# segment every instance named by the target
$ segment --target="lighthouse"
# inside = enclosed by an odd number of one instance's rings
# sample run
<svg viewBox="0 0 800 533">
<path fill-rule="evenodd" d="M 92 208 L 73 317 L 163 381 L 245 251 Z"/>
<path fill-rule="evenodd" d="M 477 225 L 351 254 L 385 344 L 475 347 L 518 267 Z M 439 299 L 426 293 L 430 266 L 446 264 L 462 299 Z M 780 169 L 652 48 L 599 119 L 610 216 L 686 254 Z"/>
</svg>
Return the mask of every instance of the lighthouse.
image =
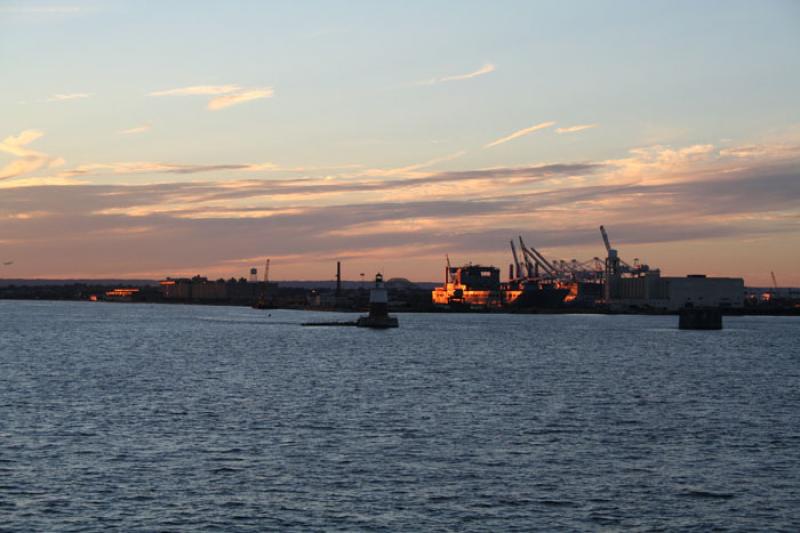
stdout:
<svg viewBox="0 0 800 533">
<path fill-rule="evenodd" d="M 375 286 L 370 290 L 369 307 L 369 312 L 368 316 L 363 316 L 358 319 L 356 325 L 360 327 L 381 328 L 389 328 L 398 327 L 399 323 L 396 317 L 392 317 L 388 315 L 388 292 L 383 283 L 383 277 L 379 272 L 375 278 Z"/>
</svg>

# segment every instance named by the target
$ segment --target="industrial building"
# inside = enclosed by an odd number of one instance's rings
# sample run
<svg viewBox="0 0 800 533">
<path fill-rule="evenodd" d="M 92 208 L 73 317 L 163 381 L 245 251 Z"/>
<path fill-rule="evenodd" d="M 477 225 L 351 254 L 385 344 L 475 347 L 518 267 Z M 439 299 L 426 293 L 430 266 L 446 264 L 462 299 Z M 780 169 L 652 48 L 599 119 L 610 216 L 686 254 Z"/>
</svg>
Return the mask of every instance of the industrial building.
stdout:
<svg viewBox="0 0 800 533">
<path fill-rule="evenodd" d="M 613 309 L 657 309 L 675 311 L 685 307 L 714 307 L 735 309 L 744 307 L 745 297 L 744 282 L 742 278 L 716 278 L 703 275 L 691 275 L 684 277 L 661 277 L 658 270 L 638 276 L 611 278 L 606 303 Z"/>
<path fill-rule="evenodd" d="M 244 278 L 224 280 L 225 279 L 211 280 L 205 277 L 195 276 L 191 278 L 168 278 L 160 282 L 162 297 L 168 301 L 202 302 L 209 303 L 243 303 L 252 304 L 258 301 L 266 291 L 272 291 L 277 290 L 277 284 L 265 282 L 251 282 Z"/>
<path fill-rule="evenodd" d="M 630 263 L 624 261 L 612 246 L 605 228 L 600 225 L 600 231 L 607 253 L 604 261 L 596 257 L 588 261 L 548 259 L 533 246 L 527 246 L 520 236 L 518 246 L 511 240 L 511 248 L 513 263 L 509 265 L 509 281 L 501 284 L 499 268 L 491 266 L 468 265 L 452 268 L 448 260 L 444 284 L 432 291 L 432 302 L 438 307 L 481 309 L 498 309 L 518 307 L 544 308 L 570 306 L 576 308 L 604 307 L 614 311 L 634 310 L 675 311 L 685 307 L 708 307 L 734 309 L 743 308 L 746 297 L 743 278 L 714 278 L 699 274 L 682 277 L 661 277 L 661 271 L 635 259 Z"/>
<path fill-rule="evenodd" d="M 599 226 L 607 252 L 604 273 L 604 303 L 612 309 L 620 310 L 638 308 L 676 311 L 685 307 L 711 307 L 736 309 L 744 307 L 745 297 L 744 279 L 740 278 L 712 278 L 700 274 L 683 277 L 662 277 L 659 269 L 652 269 L 646 264 L 640 264 L 637 258 L 631 265 L 621 259 L 616 249 L 612 248 L 605 227 Z"/>
</svg>

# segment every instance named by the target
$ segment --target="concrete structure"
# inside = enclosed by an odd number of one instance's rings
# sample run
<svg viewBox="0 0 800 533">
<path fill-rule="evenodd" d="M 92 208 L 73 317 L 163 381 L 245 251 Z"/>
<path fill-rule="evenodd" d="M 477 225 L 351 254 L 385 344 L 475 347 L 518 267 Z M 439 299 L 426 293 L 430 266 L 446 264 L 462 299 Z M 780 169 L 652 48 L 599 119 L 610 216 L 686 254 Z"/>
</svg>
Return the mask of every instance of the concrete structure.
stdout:
<svg viewBox="0 0 800 533">
<path fill-rule="evenodd" d="M 653 270 L 642 275 L 630 277 L 613 277 L 607 285 L 605 293 L 611 297 L 606 300 L 609 306 L 616 309 L 645 308 L 675 311 L 689 305 L 696 307 L 743 308 L 745 300 L 745 291 L 743 278 L 710 278 L 703 275 L 692 275 L 685 277 L 661 277 L 659 271 Z"/>
<path fill-rule="evenodd" d="M 745 296 L 744 282 L 742 278 L 710 278 L 703 275 L 691 275 L 683 278 L 677 277 L 662 278 L 666 281 L 669 298 L 669 309 L 676 310 L 690 304 L 695 307 L 740 308 L 744 306 Z"/>
</svg>

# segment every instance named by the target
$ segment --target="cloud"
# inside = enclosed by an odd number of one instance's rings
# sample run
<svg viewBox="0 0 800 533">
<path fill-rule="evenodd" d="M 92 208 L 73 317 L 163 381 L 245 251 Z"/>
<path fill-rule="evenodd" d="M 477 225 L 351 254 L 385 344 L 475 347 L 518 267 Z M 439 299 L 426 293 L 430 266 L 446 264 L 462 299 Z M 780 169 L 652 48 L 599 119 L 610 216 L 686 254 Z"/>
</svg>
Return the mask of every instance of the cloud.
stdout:
<svg viewBox="0 0 800 533">
<path fill-rule="evenodd" d="M 681 179 L 695 179 L 701 171 L 716 173 L 721 160 L 725 157 L 713 144 L 698 144 L 677 148 L 658 145 L 629 149 L 630 157 L 606 162 L 618 168 L 617 177 L 627 180 L 633 178 L 649 182 L 664 181 L 672 182 Z"/>
<path fill-rule="evenodd" d="M 78 176 L 86 178 L 112 175 L 117 176 L 144 174 L 156 175 L 161 174 L 193 174 L 230 171 L 254 173 L 285 173 L 294 174 L 301 173 L 324 172 L 329 175 L 330 171 L 341 170 L 354 171 L 362 168 L 362 165 L 353 164 L 345 165 L 317 166 L 280 166 L 271 162 L 228 164 L 229 163 L 207 164 L 175 163 L 144 161 L 125 162 L 95 163 L 82 164 L 61 171 L 52 178 L 68 178 Z M 119 133 L 128 133 L 128 129 Z M 65 161 L 59 159 L 61 165 Z M 280 183 L 274 180 L 270 183 Z"/>
<path fill-rule="evenodd" d="M 496 198 L 447 196 L 403 202 L 351 201 L 343 204 L 275 207 L 273 197 L 263 194 L 275 184 L 254 181 L 235 188 L 225 183 L 169 183 L 130 186 L 116 185 L 45 186 L 4 190 L 0 198 L 0 211 L 10 216 L 0 227 L 0 241 L 15 241 L 5 246 L 9 253 L 51 260 L 35 262 L 65 272 L 128 274 L 133 268 L 158 274 L 211 273 L 219 265 L 253 257 L 253 241 L 274 257 L 294 257 L 294 267 L 302 276 L 320 260 L 338 256 L 376 261 L 399 256 L 397 269 L 410 268 L 404 275 L 424 280 L 429 273 L 420 266 L 424 260 L 436 264 L 444 251 L 468 259 L 507 260 L 507 240 L 517 234 L 532 235 L 531 244 L 540 247 L 580 247 L 587 258 L 603 253 L 596 227 L 601 222 L 612 227 L 614 241 L 622 244 L 672 242 L 705 239 L 772 235 L 779 242 L 796 233 L 800 219 L 775 215 L 787 211 L 796 213 L 800 200 L 800 169 L 795 165 L 761 165 L 712 178 L 668 184 L 575 185 Z M 569 163 L 535 167 L 539 172 L 571 170 Z M 483 170 L 463 170 L 460 174 L 477 178 Z M 15 215 L 33 212 L 42 216 L 24 218 Z M 113 243 L 118 254 L 102 253 Z M 634 254 L 629 245 L 622 249 Z"/>
<path fill-rule="evenodd" d="M 118 131 L 118 134 L 134 134 L 145 133 L 151 129 L 151 125 L 147 124 L 144 125 L 127 129 Z"/>
<path fill-rule="evenodd" d="M 39 170 L 47 165 L 51 168 L 62 165 L 65 161 L 60 158 L 53 158 L 43 153 L 27 148 L 27 145 L 43 136 L 43 132 L 36 130 L 26 130 L 17 135 L 11 135 L 0 141 L 0 151 L 13 155 L 18 158 L 0 168 L 0 180 L 5 180 L 13 178 Z"/>
<path fill-rule="evenodd" d="M 507 136 L 500 138 L 485 145 L 484 148 L 488 148 L 499 145 L 520 137 L 527 135 L 536 131 L 552 127 L 556 122 L 552 121 L 548 121 L 526 128 L 517 131 Z"/>
<path fill-rule="evenodd" d="M 47 102 L 64 101 L 69 100 L 89 98 L 92 95 L 89 93 L 73 93 L 69 94 L 56 94 L 50 97 L 46 100 Z"/>
<path fill-rule="evenodd" d="M 7 137 L 0 142 L 0 151 L 21 157 L 38 154 L 39 153 L 24 147 L 44 135 L 44 133 L 38 130 L 30 130 L 25 130 L 17 135 L 12 135 Z"/>
<path fill-rule="evenodd" d="M 218 110 L 249 101 L 265 98 L 273 97 L 274 91 L 270 86 L 266 88 L 243 91 L 216 97 L 210 100 L 207 106 L 209 110 Z"/>
<path fill-rule="evenodd" d="M 507 260 L 507 239 L 522 233 L 537 247 L 570 247 L 570 257 L 588 258 L 603 253 L 596 226 L 604 224 L 613 230 L 614 243 L 672 243 L 676 251 L 687 241 L 718 239 L 735 251 L 735 238 L 766 243 L 775 250 L 800 250 L 800 150 L 764 148 L 735 150 L 727 154 L 711 144 L 635 148 L 627 159 L 614 161 L 560 162 L 520 166 L 421 172 L 421 167 L 437 160 L 403 167 L 397 178 L 369 170 L 321 176 L 239 180 L 204 178 L 218 172 L 274 171 L 276 164 L 186 164 L 139 162 L 81 166 L 67 171 L 80 179 L 93 173 L 163 173 L 165 182 L 144 184 L 70 185 L 70 176 L 11 180 L 0 195 L 0 213 L 8 217 L 0 227 L 0 239 L 12 254 L 34 258 L 51 270 L 36 275 L 54 275 L 60 272 L 122 275 L 134 268 L 156 275 L 221 271 L 254 255 L 253 242 L 265 253 L 294 262 L 290 268 L 311 278 L 319 260 L 345 256 L 355 261 L 394 261 L 396 274 L 423 280 L 439 269 L 439 257 L 448 250 L 453 257 L 499 264 Z M 4 139 L 3 151 L 26 155 L 40 132 L 30 130 Z M 740 275 L 745 262 L 720 261 L 717 274 Z M 677 263 L 645 257 L 674 275 Z M 116 242 L 122 255 L 110 257 L 97 251 Z M 773 268 L 789 268 L 798 255 L 791 251 Z M 170 180 L 169 175 L 204 175 L 203 181 Z M 624 246 L 626 260 L 639 253 L 634 247 Z M 27 218 L 20 216 L 34 211 L 43 215 Z M 757 157 L 755 152 L 781 155 Z"/>
<path fill-rule="evenodd" d="M 587 125 L 578 125 L 567 127 L 561 128 L 557 128 L 556 131 L 559 134 L 572 133 L 581 131 L 597 127 L 597 124 L 589 124 Z"/>
<path fill-rule="evenodd" d="M 466 154 L 466 151 L 461 151 L 439 157 L 420 163 L 413 164 L 402 167 L 386 169 L 370 169 L 364 173 L 372 176 L 385 176 L 387 177 L 401 175 L 413 176 L 423 174 L 416 171 L 436 165 L 440 163 L 451 161 L 461 157 Z"/>
<path fill-rule="evenodd" d="M 12 178 L 38 170 L 44 166 L 47 160 L 36 156 L 26 156 L 11 162 L 0 168 L 0 180 L 4 180 Z"/>
<path fill-rule="evenodd" d="M 60 172 L 57 177 L 65 177 L 99 175 L 107 174 L 122 175 L 147 173 L 184 174 L 191 174 L 232 170 L 246 170 L 250 166 L 246 164 L 216 164 L 212 165 L 178 164 L 155 162 L 116 162 L 114 163 L 97 163 L 82 165 Z"/>
<path fill-rule="evenodd" d="M 192 86 L 167 90 L 155 91 L 147 94 L 150 96 L 193 96 L 197 95 L 214 96 L 207 104 L 207 109 L 214 111 L 218 110 L 249 101 L 266 98 L 270 98 L 274 95 L 274 91 L 272 87 L 268 87 L 251 89 L 245 89 L 237 85 L 212 85 Z"/>
<path fill-rule="evenodd" d="M 487 63 L 475 71 L 464 74 L 446 76 L 423 81 L 416 83 L 419 85 L 431 85 L 445 82 L 466 80 L 474 78 L 494 72 L 496 68 L 493 64 Z"/>
<path fill-rule="evenodd" d="M 239 85 L 203 85 L 201 86 L 192 86 L 151 92 L 147 94 L 150 96 L 174 96 L 197 95 L 213 95 L 226 94 L 240 90 Z"/>
</svg>

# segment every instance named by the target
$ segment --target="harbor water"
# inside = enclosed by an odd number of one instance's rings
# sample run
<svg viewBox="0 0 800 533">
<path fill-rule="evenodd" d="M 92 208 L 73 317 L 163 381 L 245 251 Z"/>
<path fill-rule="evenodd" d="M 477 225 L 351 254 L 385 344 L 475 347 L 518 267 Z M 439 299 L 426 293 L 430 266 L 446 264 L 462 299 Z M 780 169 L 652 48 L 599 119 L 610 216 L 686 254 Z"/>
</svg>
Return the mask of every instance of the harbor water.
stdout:
<svg viewBox="0 0 800 533">
<path fill-rule="evenodd" d="M 409 531 L 650 530 L 800 530 L 800 320 L 795 317 L 726 317 L 723 331 L 680 331 L 675 316 L 402 314 L 399 329 L 309 328 L 300 323 L 335 319 L 354 320 L 357 315 L 202 306 L 4 301 L 0 303 L 0 531 L 310 531 L 314 530 Z"/>
</svg>

